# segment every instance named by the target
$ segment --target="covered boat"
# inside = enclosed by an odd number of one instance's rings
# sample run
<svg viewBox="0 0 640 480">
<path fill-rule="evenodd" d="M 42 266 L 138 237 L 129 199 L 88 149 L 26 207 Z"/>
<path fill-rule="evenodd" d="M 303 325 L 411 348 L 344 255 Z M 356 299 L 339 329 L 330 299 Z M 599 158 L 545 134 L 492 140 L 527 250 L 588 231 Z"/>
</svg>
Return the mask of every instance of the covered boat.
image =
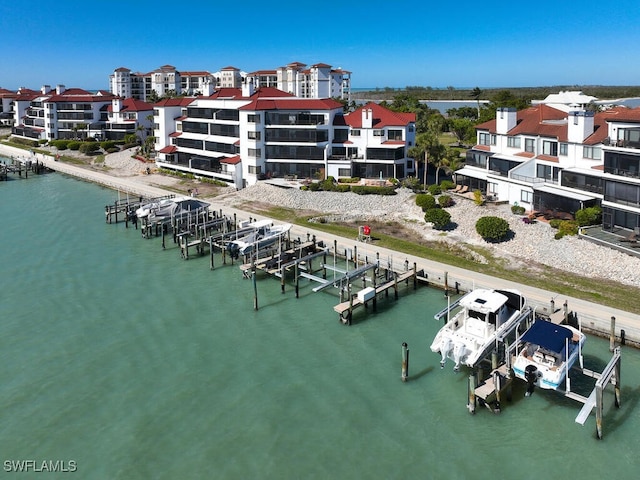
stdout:
<svg viewBox="0 0 640 480">
<path fill-rule="evenodd" d="M 495 346 L 499 335 L 507 331 L 521 319 L 526 303 L 524 296 L 518 290 L 503 290 L 475 289 L 464 296 L 449 309 L 455 311 L 454 316 L 450 316 L 451 311 L 446 312 L 449 319 L 436 335 L 430 347 L 432 351 L 441 355 L 441 368 L 445 365 L 447 357 L 455 362 L 454 370 L 458 370 L 461 364 L 473 367 Z"/>
<path fill-rule="evenodd" d="M 516 377 L 528 382 L 527 396 L 531 394 L 536 386 L 545 389 L 555 390 L 559 388 L 577 359 L 582 363 L 582 355 L 581 350 L 586 338 L 585 334 L 576 328 L 566 325 L 558 325 L 542 319 L 537 319 L 521 338 L 522 345 L 513 364 L 513 370 Z"/>
</svg>

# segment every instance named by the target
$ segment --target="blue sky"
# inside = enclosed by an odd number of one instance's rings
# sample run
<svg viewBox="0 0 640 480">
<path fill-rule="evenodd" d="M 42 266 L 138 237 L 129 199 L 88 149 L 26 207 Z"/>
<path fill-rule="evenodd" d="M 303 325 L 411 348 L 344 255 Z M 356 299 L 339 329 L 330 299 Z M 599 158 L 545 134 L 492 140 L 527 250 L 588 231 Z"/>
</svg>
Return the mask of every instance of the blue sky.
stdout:
<svg viewBox="0 0 640 480">
<path fill-rule="evenodd" d="M 524 2 L 501 0 L 482 2 L 461 0 L 452 2 L 425 0 L 414 2 L 368 0 L 306 2 L 283 0 L 275 2 L 180 2 L 111 0 L 78 1 L 0 0 L 0 87 L 14 90 L 21 86 L 38 89 L 45 84 L 108 90 L 108 76 L 119 66 L 138 72 L 148 72 L 168 63 L 181 71 L 205 70 L 213 72 L 230 65 L 246 71 L 275 68 L 296 61 L 310 65 L 321 62 L 352 71 L 352 87 L 381 87 L 429 86 L 436 88 L 601 85 L 639 85 L 640 64 L 636 61 L 640 44 L 640 11 L 635 0 L 618 0 L 614 3 L 567 0 Z"/>
</svg>

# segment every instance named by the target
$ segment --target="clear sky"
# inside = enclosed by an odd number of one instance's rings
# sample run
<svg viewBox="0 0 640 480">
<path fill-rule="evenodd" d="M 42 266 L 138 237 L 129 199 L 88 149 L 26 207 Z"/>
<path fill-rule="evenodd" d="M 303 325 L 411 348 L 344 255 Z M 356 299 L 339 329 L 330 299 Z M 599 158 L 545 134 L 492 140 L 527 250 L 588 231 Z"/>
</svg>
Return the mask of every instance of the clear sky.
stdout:
<svg viewBox="0 0 640 480">
<path fill-rule="evenodd" d="M 636 0 L 597 1 L 591 0 L 539 0 L 527 3 L 510 0 L 466 1 L 419 0 L 415 2 L 368 0 L 303 2 L 283 0 L 269 2 L 200 0 L 195 2 L 130 0 L 58 0 L 0 0 L 0 87 L 14 90 L 22 86 L 38 90 L 43 84 L 108 90 L 108 77 L 116 68 L 125 67 L 135 72 L 149 72 L 167 63 L 182 71 L 206 70 L 213 73 L 229 65 L 248 72 L 276 68 L 295 61 L 307 64 L 324 63 L 351 71 L 353 88 L 423 86 L 437 88 L 600 85 L 640 85 L 640 9 Z"/>
</svg>

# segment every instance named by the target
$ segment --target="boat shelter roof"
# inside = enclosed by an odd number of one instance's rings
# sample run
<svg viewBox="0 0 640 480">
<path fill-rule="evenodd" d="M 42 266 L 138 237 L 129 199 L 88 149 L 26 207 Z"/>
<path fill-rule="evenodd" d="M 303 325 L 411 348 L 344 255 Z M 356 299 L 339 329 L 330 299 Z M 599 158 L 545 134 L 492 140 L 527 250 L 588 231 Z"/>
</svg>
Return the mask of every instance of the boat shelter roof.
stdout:
<svg viewBox="0 0 640 480">
<path fill-rule="evenodd" d="M 475 289 L 470 292 L 460 300 L 460 304 L 465 308 L 486 314 L 487 313 L 497 311 L 501 306 L 507 302 L 508 298 L 504 295 L 493 290 L 481 289 Z"/>
<path fill-rule="evenodd" d="M 560 325 L 557 325 L 549 321 L 541 320 L 537 320 L 522 337 L 523 341 L 538 345 L 543 348 L 552 352 L 560 353 L 564 347 L 567 339 L 572 338 L 574 332 Z"/>
</svg>

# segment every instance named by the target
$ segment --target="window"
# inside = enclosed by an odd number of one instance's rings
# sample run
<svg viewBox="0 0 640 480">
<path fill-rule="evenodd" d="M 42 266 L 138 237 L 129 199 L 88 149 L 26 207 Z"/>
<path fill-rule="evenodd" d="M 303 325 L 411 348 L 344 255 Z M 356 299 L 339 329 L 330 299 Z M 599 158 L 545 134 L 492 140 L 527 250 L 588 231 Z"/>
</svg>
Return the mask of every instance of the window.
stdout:
<svg viewBox="0 0 640 480">
<path fill-rule="evenodd" d="M 553 156 L 557 156 L 558 154 L 558 144 L 557 142 L 547 141 L 543 141 L 543 154 L 546 155 Z"/>
<path fill-rule="evenodd" d="M 254 174 L 257 175 L 261 174 L 261 166 L 248 165 L 248 171 L 250 174 Z"/>
<path fill-rule="evenodd" d="M 484 145 L 495 145 L 496 141 L 496 136 L 492 134 L 484 133 L 479 133 L 479 144 Z"/>
<path fill-rule="evenodd" d="M 508 137 L 507 140 L 507 146 L 513 148 L 521 148 L 521 141 L 520 137 Z"/>
<path fill-rule="evenodd" d="M 351 176 L 351 172 L 350 168 L 339 168 L 338 171 L 338 176 L 341 177 L 349 177 Z"/>
<path fill-rule="evenodd" d="M 248 131 L 248 139 L 253 140 L 257 140 L 258 142 L 261 138 L 261 132 L 257 131 Z"/>
<path fill-rule="evenodd" d="M 559 148 L 559 154 L 563 156 L 567 156 L 568 154 L 568 144 L 566 143 L 560 143 Z"/>
<path fill-rule="evenodd" d="M 535 153 L 535 139 L 525 139 L 525 150 L 526 152 Z"/>
<path fill-rule="evenodd" d="M 260 115 L 258 114 L 249 114 L 248 117 L 248 122 L 251 123 L 255 123 L 259 124 L 260 122 Z"/>
<path fill-rule="evenodd" d="M 360 137 L 361 135 L 361 131 L 358 129 L 352 129 L 351 131 L 351 135 L 355 137 Z"/>
<path fill-rule="evenodd" d="M 384 131 L 382 130 L 376 129 L 378 130 L 373 130 L 373 135 L 374 137 L 377 136 L 383 137 L 384 135 Z"/>
<path fill-rule="evenodd" d="M 260 157 L 261 155 L 261 149 L 255 149 L 249 148 L 248 151 L 248 155 L 252 157 Z"/>
<path fill-rule="evenodd" d="M 387 136 L 388 140 L 392 140 L 401 141 L 403 140 L 403 131 L 401 130 L 389 130 Z"/>
<path fill-rule="evenodd" d="M 601 158 L 601 149 L 598 147 L 592 147 L 584 146 L 583 149 L 583 158 L 598 160 Z"/>
<path fill-rule="evenodd" d="M 498 184 L 496 183 L 487 182 L 487 188 L 488 192 L 492 194 L 496 194 L 498 190 Z"/>
<path fill-rule="evenodd" d="M 522 202 L 531 204 L 533 201 L 533 193 L 525 190 L 521 190 L 521 200 Z"/>
</svg>

